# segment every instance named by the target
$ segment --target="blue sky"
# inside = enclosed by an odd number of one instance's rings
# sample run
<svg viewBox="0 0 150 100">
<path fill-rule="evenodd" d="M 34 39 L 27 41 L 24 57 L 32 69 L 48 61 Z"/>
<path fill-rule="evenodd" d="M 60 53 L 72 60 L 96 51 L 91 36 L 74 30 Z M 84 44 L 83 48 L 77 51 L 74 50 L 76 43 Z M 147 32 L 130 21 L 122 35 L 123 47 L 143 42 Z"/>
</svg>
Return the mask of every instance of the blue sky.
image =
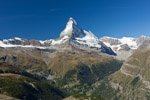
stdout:
<svg viewBox="0 0 150 100">
<path fill-rule="evenodd" d="M 53 38 L 58 38 L 60 33 L 65 27 L 67 21 L 68 21 L 69 17 L 73 17 L 77 22 L 80 27 L 86 30 L 90 30 L 98 37 L 107 36 L 119 38 L 124 36 L 133 37 L 138 37 L 142 35 L 149 36 L 150 36 L 150 0 L 0 0 L 0 39 L 7 38 L 18 37 L 30 39 L 38 39 L 43 40 Z"/>
</svg>

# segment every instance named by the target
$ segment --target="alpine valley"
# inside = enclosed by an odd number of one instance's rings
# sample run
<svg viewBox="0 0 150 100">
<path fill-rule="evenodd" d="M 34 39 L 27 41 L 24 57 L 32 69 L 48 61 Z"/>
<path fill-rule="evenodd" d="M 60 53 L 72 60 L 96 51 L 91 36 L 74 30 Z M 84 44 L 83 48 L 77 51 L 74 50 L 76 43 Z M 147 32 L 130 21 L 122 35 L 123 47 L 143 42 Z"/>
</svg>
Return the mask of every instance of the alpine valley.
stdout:
<svg viewBox="0 0 150 100">
<path fill-rule="evenodd" d="M 60 33 L 60 37 L 56 39 L 51 39 L 43 41 L 39 40 L 30 40 L 16 37 L 9 39 L 1 39 L 0 42 L 0 99 L 7 100 L 61 100 L 150 100 L 150 37 L 142 36 L 138 38 L 124 37 L 119 39 L 115 38 L 107 37 L 97 38 L 91 31 L 87 31 L 80 28 L 77 23 L 73 18 L 69 18 L 69 20 L 64 30 Z"/>
</svg>

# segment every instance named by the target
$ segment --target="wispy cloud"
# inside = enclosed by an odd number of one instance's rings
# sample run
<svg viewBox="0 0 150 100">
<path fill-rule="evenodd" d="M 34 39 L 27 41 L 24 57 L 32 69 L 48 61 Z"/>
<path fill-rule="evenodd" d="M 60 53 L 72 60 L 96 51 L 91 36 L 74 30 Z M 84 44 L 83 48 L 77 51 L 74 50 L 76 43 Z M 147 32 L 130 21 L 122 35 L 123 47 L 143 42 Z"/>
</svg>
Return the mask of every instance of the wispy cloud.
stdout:
<svg viewBox="0 0 150 100">
<path fill-rule="evenodd" d="M 49 17 L 49 15 L 36 15 L 30 14 L 26 14 L 24 15 L 18 15 L 4 16 L 0 16 L 0 20 L 11 20 L 18 19 L 31 18 L 42 18 Z"/>
</svg>

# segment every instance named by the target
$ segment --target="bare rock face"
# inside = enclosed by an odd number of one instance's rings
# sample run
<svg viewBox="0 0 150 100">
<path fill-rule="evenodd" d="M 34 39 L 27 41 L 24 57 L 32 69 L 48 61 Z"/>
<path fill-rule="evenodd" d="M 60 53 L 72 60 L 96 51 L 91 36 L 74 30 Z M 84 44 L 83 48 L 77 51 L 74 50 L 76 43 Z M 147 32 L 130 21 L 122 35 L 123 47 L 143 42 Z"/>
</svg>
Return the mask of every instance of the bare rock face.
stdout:
<svg viewBox="0 0 150 100">
<path fill-rule="evenodd" d="M 118 51 L 129 51 L 131 48 L 126 44 L 119 46 L 122 48 Z"/>
<path fill-rule="evenodd" d="M 29 45 L 38 46 L 42 46 L 42 44 L 37 40 L 30 40 L 24 39 L 24 42 L 21 44 L 25 45 Z"/>
<path fill-rule="evenodd" d="M 112 46 L 113 45 L 118 45 L 122 43 L 117 39 L 116 38 L 104 37 L 99 40 L 106 43 L 108 43 Z"/>
<path fill-rule="evenodd" d="M 139 47 L 139 49 L 150 48 L 150 40 L 147 40 L 143 41 L 143 42 Z"/>
<path fill-rule="evenodd" d="M 142 45 L 143 42 L 149 40 L 150 40 L 150 37 L 142 36 L 138 38 L 137 39 L 136 41 L 138 45 Z"/>
</svg>

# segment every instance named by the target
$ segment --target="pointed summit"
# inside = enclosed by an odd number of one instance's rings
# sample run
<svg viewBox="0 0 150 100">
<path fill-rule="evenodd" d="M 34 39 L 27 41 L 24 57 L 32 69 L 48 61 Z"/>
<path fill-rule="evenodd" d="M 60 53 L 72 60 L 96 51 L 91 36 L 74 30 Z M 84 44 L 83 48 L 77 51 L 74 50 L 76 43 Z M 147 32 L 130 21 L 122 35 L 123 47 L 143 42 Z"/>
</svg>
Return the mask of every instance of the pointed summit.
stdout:
<svg viewBox="0 0 150 100">
<path fill-rule="evenodd" d="M 78 37 L 84 36 L 85 35 L 82 29 L 79 28 L 75 20 L 71 17 L 70 16 L 69 20 L 66 25 L 66 28 L 61 32 L 60 37 L 68 36 L 73 38 Z"/>
<path fill-rule="evenodd" d="M 71 23 L 77 25 L 76 21 L 71 17 L 69 19 L 70 24 Z"/>
</svg>

